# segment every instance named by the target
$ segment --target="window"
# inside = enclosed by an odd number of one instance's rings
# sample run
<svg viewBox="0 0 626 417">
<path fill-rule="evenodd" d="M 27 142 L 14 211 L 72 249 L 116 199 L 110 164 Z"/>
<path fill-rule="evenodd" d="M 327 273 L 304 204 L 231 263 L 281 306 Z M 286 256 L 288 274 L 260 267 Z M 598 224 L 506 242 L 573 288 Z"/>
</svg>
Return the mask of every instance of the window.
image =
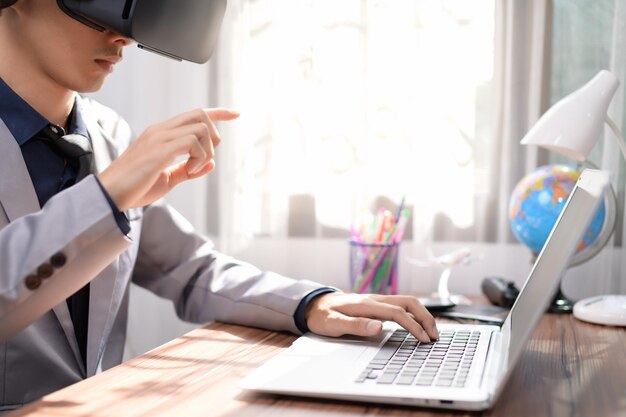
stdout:
<svg viewBox="0 0 626 417">
<path fill-rule="evenodd" d="M 246 225 L 255 236 L 345 236 L 356 211 L 376 204 L 394 208 L 405 195 L 415 214 L 454 229 L 468 229 L 474 224 L 476 200 L 487 192 L 492 87 L 494 52 L 494 0 L 405 0 L 381 1 L 243 0 L 237 3 L 235 19 L 224 23 L 223 32 L 239 28 L 238 64 L 231 81 L 238 85 L 218 87 L 232 89 L 233 104 L 245 117 L 245 126 L 227 146 L 237 147 L 237 168 L 221 175 L 237 175 L 235 193 L 242 192 L 237 204 L 246 203 Z"/>
</svg>

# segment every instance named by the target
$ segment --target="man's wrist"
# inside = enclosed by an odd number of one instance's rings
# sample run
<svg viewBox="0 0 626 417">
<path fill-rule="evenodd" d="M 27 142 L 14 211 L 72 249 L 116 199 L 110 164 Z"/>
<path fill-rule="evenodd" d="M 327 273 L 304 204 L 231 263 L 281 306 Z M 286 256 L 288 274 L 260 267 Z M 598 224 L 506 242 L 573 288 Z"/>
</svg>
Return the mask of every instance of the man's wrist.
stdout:
<svg viewBox="0 0 626 417">
<path fill-rule="evenodd" d="M 303 297 L 295 311 L 294 315 L 294 319 L 296 326 L 301 333 L 305 333 L 310 332 L 306 321 L 306 313 L 307 309 L 312 301 L 317 297 L 329 293 L 338 292 L 339 290 L 335 288 L 329 287 L 324 287 L 313 291 Z"/>
<path fill-rule="evenodd" d="M 118 226 L 120 230 L 124 235 L 128 235 L 131 229 L 130 224 L 125 214 L 121 211 L 119 209 L 107 191 L 102 184 L 97 176 L 95 176 L 96 180 L 112 210 L 112 213 Z"/>
</svg>

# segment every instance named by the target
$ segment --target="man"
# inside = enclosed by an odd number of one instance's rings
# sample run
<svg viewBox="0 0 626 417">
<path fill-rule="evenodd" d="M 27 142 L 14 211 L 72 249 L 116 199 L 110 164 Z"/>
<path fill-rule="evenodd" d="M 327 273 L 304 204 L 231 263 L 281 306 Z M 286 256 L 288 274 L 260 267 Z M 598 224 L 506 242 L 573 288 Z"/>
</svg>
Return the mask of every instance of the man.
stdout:
<svg viewBox="0 0 626 417">
<path fill-rule="evenodd" d="M 331 336 L 346 334 L 375 335 L 381 332 L 383 320 L 395 320 L 424 342 L 438 337 L 434 319 L 414 297 L 346 294 L 309 281 L 298 281 L 260 270 L 215 251 L 180 215 L 160 199 L 179 183 L 208 174 L 214 167 L 214 149 L 221 141 L 214 122 L 233 120 L 239 115 L 230 109 L 193 110 L 152 126 L 132 141 L 129 127 L 116 113 L 76 93 L 97 91 L 122 57 L 122 50 L 131 40 L 111 31 L 99 32 L 65 15 L 54 0 L 6 1 L 0 15 L 0 261 L 0 411 L 9 410 L 120 363 L 125 337 L 129 285 L 131 281 L 173 301 L 179 317 L 196 323 L 217 320 L 297 333 L 309 331 Z M 174 165 L 176 157 L 189 154 L 188 160 Z"/>
</svg>

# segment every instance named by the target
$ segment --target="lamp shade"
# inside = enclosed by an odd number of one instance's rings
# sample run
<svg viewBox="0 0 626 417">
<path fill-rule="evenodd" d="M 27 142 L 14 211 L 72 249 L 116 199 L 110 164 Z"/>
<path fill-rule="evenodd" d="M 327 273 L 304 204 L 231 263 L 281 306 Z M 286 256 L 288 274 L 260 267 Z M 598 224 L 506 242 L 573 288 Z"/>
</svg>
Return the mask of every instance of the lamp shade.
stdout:
<svg viewBox="0 0 626 417">
<path fill-rule="evenodd" d="M 610 72 L 602 70 L 585 85 L 562 99 L 551 107 L 528 132 L 522 140 L 520 144 L 540 146 L 580 161 L 584 161 L 600 136 L 607 115 L 608 107 L 619 85 L 617 78 Z"/>
</svg>

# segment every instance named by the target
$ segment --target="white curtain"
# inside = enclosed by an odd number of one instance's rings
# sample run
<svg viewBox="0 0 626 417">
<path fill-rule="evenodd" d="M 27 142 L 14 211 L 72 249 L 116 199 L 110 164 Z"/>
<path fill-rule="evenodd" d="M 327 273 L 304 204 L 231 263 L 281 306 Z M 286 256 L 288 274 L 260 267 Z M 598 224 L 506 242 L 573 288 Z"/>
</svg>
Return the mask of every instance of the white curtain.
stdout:
<svg viewBox="0 0 626 417">
<path fill-rule="evenodd" d="M 213 103 L 232 106 L 243 112 L 240 120 L 221 128 L 226 139 L 219 151 L 218 172 L 220 246 L 234 252 L 254 236 L 315 237 L 346 237 L 356 211 L 376 205 L 394 209 L 405 194 L 414 214 L 413 231 L 419 240 L 443 239 L 472 240 L 482 234 L 483 238 L 495 240 L 493 231 L 481 233 L 478 229 L 496 215 L 494 206 L 487 215 L 485 202 L 493 195 L 492 178 L 499 175 L 491 160 L 494 139 L 489 129 L 493 103 L 495 1 L 489 0 L 424 1 L 352 1 L 234 0 L 229 3 L 218 49 L 212 64 L 216 88 L 211 88 Z"/>
<path fill-rule="evenodd" d="M 488 241 L 507 242 L 512 240 L 508 217 L 509 198 L 517 182 L 526 174 L 543 162 L 546 158 L 536 148 L 520 146 L 519 141 L 547 108 L 549 93 L 547 87 L 549 80 L 551 17 L 551 4 L 549 0 L 520 1 L 512 0 L 501 0 L 496 3 L 496 30 L 495 37 L 496 49 L 495 60 L 496 64 L 494 93 L 495 97 L 493 127 L 493 141 L 488 148 L 491 155 L 490 188 L 492 192 L 489 196 L 491 204 L 487 206 L 483 212 L 489 214 L 480 237 Z M 489 227 L 496 227 L 495 231 Z"/>
</svg>

